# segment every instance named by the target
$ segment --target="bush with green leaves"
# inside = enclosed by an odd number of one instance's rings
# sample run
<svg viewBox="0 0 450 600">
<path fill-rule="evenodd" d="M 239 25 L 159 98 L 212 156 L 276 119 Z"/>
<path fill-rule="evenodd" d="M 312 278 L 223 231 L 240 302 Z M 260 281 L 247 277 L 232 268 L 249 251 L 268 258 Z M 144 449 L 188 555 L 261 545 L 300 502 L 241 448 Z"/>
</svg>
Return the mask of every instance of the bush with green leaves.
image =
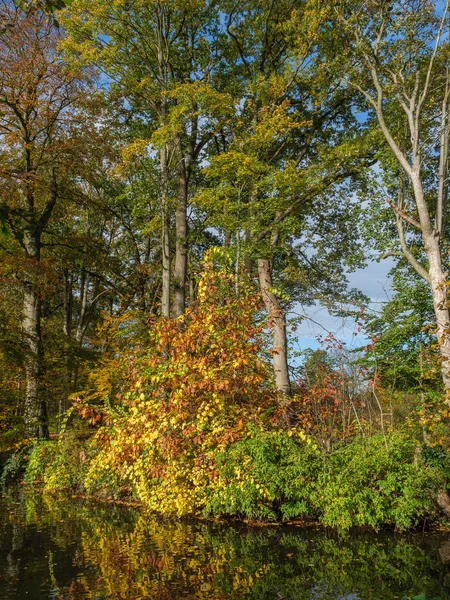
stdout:
<svg viewBox="0 0 450 600">
<path fill-rule="evenodd" d="M 87 486 L 89 469 L 98 450 L 92 443 L 92 439 L 85 439 L 83 435 L 78 435 L 74 433 L 66 433 L 59 436 L 59 441 L 42 441 L 33 446 L 26 467 L 24 481 L 29 484 L 42 484 L 44 491 L 49 493 L 63 491 L 80 492 L 106 500 L 115 500 L 130 496 L 132 492 L 129 487 L 125 487 L 115 473 L 107 470 L 102 476 L 91 482 L 89 489 Z"/>
<path fill-rule="evenodd" d="M 265 432 L 250 428 L 248 437 L 229 446 L 226 451 L 217 455 L 217 463 L 218 473 L 204 493 L 206 498 L 204 513 L 218 515 L 240 515 L 253 519 L 264 518 L 274 520 L 281 518 L 290 519 L 303 515 L 311 515 L 314 511 L 311 501 L 311 495 L 315 487 L 315 481 L 322 462 L 321 454 L 316 445 L 304 433 L 300 432 L 278 430 Z"/>
<path fill-rule="evenodd" d="M 415 441 L 399 433 L 393 433 L 386 436 L 376 435 L 369 438 L 356 438 L 349 443 L 324 454 L 303 435 L 285 431 L 259 432 L 254 430 L 248 438 L 230 445 L 227 450 L 217 456 L 218 474 L 205 491 L 205 514 L 220 516 L 225 514 L 242 516 L 252 519 L 289 519 L 312 516 L 325 525 L 343 532 L 354 526 L 368 526 L 377 529 L 385 525 L 404 530 L 438 514 L 436 502 L 437 490 L 445 484 L 445 467 L 430 463 L 430 458 L 422 456 Z"/>
<path fill-rule="evenodd" d="M 376 529 L 383 525 L 391 525 L 400 530 L 404 530 L 418 523 L 428 516 L 433 516 L 436 512 L 436 492 L 442 481 L 442 473 L 422 460 L 415 441 L 399 433 L 394 433 L 386 436 L 378 435 L 367 438 L 355 438 L 350 444 L 334 450 L 327 458 L 324 469 L 318 479 L 313 502 L 320 514 L 320 519 L 323 524 L 341 530 L 346 530 L 353 526 L 370 526 Z"/>
<path fill-rule="evenodd" d="M 425 464 L 434 468 L 440 472 L 445 479 L 445 483 L 450 483 L 450 452 L 441 445 L 429 446 L 423 445 L 421 449 L 421 458 L 424 463 Z"/>
<path fill-rule="evenodd" d="M 26 483 L 43 483 L 45 490 L 50 492 L 67 489 L 78 491 L 84 490 L 84 483 L 89 462 L 89 445 L 72 435 L 65 434 L 60 436 L 59 441 L 41 441 L 32 448 L 24 477 Z"/>
<path fill-rule="evenodd" d="M 20 478 L 23 474 L 26 468 L 29 452 L 30 451 L 29 446 L 25 445 L 15 452 L 10 455 L 5 461 L 0 473 L 0 488 L 3 488 Z"/>
</svg>

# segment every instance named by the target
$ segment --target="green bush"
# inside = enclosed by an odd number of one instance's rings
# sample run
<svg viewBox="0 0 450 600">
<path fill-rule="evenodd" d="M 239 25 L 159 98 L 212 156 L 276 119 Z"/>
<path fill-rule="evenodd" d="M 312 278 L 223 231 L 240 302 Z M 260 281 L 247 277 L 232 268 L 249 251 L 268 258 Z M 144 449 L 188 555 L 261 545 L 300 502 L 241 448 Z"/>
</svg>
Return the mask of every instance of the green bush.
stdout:
<svg viewBox="0 0 450 600">
<path fill-rule="evenodd" d="M 248 438 L 233 444 L 224 452 L 217 456 L 218 474 L 206 491 L 205 514 L 222 515 L 242 515 L 250 518 L 291 519 L 301 515 L 310 515 L 314 512 L 311 503 L 311 494 L 315 487 L 315 480 L 321 464 L 321 453 L 307 436 L 288 433 L 284 431 L 264 432 L 253 430 Z"/>
<path fill-rule="evenodd" d="M 377 435 L 370 438 L 356 438 L 348 445 L 333 451 L 325 462 L 325 468 L 318 478 L 316 490 L 313 494 L 313 502 L 320 514 L 320 519 L 323 524 L 341 530 L 346 530 L 353 526 L 370 526 L 376 529 L 385 524 L 393 525 L 400 530 L 404 530 L 416 524 L 426 516 L 436 512 L 435 498 L 441 475 L 437 470 L 426 464 L 420 458 L 415 441 L 397 433 L 387 436 Z"/>
<path fill-rule="evenodd" d="M 57 442 L 51 441 L 41 441 L 33 446 L 30 453 L 28 463 L 26 467 L 24 479 L 26 483 L 34 484 L 44 482 L 47 471 L 51 470 L 54 464 L 57 460 L 57 454 L 58 446 Z"/>
<path fill-rule="evenodd" d="M 445 468 L 430 464 L 430 459 L 424 460 L 415 442 L 399 433 L 355 439 L 347 445 L 335 448 L 331 453 L 322 454 L 307 440 L 278 431 L 269 433 L 253 432 L 250 438 L 235 443 L 217 457 L 219 475 L 205 491 L 205 513 L 215 515 L 240 515 L 250 518 L 291 519 L 308 515 L 314 516 L 323 524 L 344 532 L 353 526 L 368 526 L 377 529 L 386 524 L 402 531 L 437 513 L 436 494 L 444 479 Z"/>
<path fill-rule="evenodd" d="M 68 490 L 86 493 L 93 496 L 106 499 L 119 499 L 125 494 L 130 495 L 130 490 L 124 488 L 114 472 L 108 471 L 90 483 L 89 490 L 87 486 L 89 470 L 96 452 L 89 440 L 84 439 L 75 433 L 61 435 L 58 441 L 42 441 L 35 445 L 31 451 L 25 472 L 24 481 L 29 484 L 43 484 L 44 492 L 54 492 Z"/>
<path fill-rule="evenodd" d="M 424 463 L 425 464 L 437 470 L 442 475 L 444 484 L 450 484 L 450 452 L 440 445 L 434 446 L 429 446 L 423 445 L 421 451 L 421 458 Z"/>
<path fill-rule="evenodd" d="M 89 462 L 89 450 L 86 444 L 79 440 L 73 435 L 60 435 L 59 441 L 43 441 L 36 444 L 31 451 L 24 478 L 26 483 L 43 483 L 46 491 L 54 491 L 68 489 L 76 491 L 83 491 L 86 472 Z"/>
<path fill-rule="evenodd" d="M 30 450 L 28 446 L 24 446 L 19 450 L 10 455 L 5 461 L 1 470 L 0 479 L 0 488 L 3 488 L 20 478 L 25 471 Z"/>
</svg>

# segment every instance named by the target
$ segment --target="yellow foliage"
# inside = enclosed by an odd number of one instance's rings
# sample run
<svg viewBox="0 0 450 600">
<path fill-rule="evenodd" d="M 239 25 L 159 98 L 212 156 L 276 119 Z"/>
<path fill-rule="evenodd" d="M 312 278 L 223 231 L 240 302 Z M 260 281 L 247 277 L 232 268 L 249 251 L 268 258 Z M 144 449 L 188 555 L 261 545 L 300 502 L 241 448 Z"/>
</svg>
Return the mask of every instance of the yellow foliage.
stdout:
<svg viewBox="0 0 450 600">
<path fill-rule="evenodd" d="M 207 253 L 198 287 L 198 302 L 176 321 L 162 319 L 153 321 L 150 346 L 138 359 L 135 354 L 128 359 L 129 374 L 127 383 L 121 391 L 122 408 L 111 412 L 104 426 L 99 429 L 95 441 L 98 452 L 90 467 L 86 483 L 87 491 L 94 491 L 112 475 L 125 485 L 131 485 L 142 502 L 153 510 L 164 513 L 186 514 L 201 508 L 201 493 L 215 477 L 215 455 L 231 443 L 248 435 L 245 424 L 251 422 L 262 425 L 261 410 L 273 407 L 275 398 L 267 384 L 270 379 L 270 365 L 261 358 L 261 326 L 254 323 L 260 306 L 260 299 L 249 286 L 242 283 L 239 298 L 235 295 L 233 279 L 229 271 L 229 257 L 223 249 L 213 249 Z"/>
</svg>

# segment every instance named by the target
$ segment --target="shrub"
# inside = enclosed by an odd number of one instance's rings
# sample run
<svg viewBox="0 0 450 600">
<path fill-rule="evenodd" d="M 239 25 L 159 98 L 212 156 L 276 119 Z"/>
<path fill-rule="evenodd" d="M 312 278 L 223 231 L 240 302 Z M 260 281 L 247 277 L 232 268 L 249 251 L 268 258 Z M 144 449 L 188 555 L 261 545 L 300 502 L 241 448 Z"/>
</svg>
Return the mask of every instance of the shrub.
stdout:
<svg viewBox="0 0 450 600">
<path fill-rule="evenodd" d="M 205 490 L 205 514 L 221 515 L 225 514 L 242 515 L 252 518 L 291 519 L 300 516 L 311 515 L 314 511 L 311 501 L 311 494 L 315 487 L 315 481 L 321 465 L 321 455 L 317 447 L 303 432 L 278 430 L 266 432 L 250 428 L 250 437 L 234 443 L 224 452 L 217 455 L 217 473 Z"/>
<path fill-rule="evenodd" d="M 23 445 L 20 449 L 13 453 L 5 460 L 0 476 L 0 488 L 3 488 L 20 478 L 25 471 L 30 450 L 29 445 Z"/>
<path fill-rule="evenodd" d="M 88 466 L 90 461 L 88 444 L 84 443 L 72 434 L 65 434 L 60 436 L 59 441 L 41 441 L 32 448 L 26 469 L 24 479 L 26 483 L 43 483 L 45 490 L 50 492 L 67 489 L 78 491 L 83 491 Z"/>
<path fill-rule="evenodd" d="M 386 436 L 378 435 L 368 438 L 356 438 L 349 444 L 333 451 L 326 461 L 324 470 L 318 478 L 316 491 L 313 500 L 321 515 L 320 519 L 323 524 L 345 531 L 352 526 L 370 526 L 377 529 L 384 524 L 391 524 L 401 531 L 421 521 L 426 515 L 435 513 L 435 495 L 439 478 L 437 471 L 423 463 L 418 457 L 416 442 L 398 433 Z"/>
<path fill-rule="evenodd" d="M 151 341 L 145 354 L 128 357 L 128 380 L 120 393 L 121 405 L 116 404 L 105 419 L 96 436 L 98 453 L 90 466 L 86 481 L 87 491 L 101 493 L 101 482 L 114 482 L 115 486 L 130 485 L 139 499 L 148 507 L 159 512 L 185 514 L 201 509 L 203 500 L 199 494 L 209 483 L 216 467 L 215 456 L 236 441 L 246 436 L 246 424 L 268 422 L 268 414 L 276 405 L 276 399 L 269 384 L 272 376 L 269 362 L 263 358 L 263 328 L 256 322 L 261 303 L 260 297 L 241 279 L 240 294 L 236 295 L 233 275 L 227 267 L 222 250 L 210 250 L 207 254 L 198 288 L 198 300 L 178 320 L 160 319 L 152 322 Z"/>
<path fill-rule="evenodd" d="M 425 465 L 430 466 L 437 470 L 441 474 L 447 484 L 450 482 L 450 453 L 447 449 L 440 445 L 434 446 L 429 446 L 423 445 L 421 451 L 421 458 Z"/>
</svg>

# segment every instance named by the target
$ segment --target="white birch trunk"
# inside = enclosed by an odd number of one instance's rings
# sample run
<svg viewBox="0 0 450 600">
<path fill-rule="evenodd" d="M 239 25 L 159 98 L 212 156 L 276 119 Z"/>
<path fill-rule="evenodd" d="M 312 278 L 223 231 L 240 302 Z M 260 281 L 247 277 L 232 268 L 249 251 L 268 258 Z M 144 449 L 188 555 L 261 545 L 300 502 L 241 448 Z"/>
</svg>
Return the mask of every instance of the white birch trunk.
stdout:
<svg viewBox="0 0 450 600">
<path fill-rule="evenodd" d="M 25 352 L 24 365 L 26 377 L 26 389 L 24 407 L 24 421 L 27 436 L 43 439 L 48 438 L 47 406 L 42 391 L 42 368 L 43 350 L 41 332 L 41 300 L 33 282 L 26 281 L 24 285 L 22 328 L 24 339 Z M 29 259 L 39 260 L 39 239 L 27 232 L 24 237 L 24 243 Z"/>
</svg>

